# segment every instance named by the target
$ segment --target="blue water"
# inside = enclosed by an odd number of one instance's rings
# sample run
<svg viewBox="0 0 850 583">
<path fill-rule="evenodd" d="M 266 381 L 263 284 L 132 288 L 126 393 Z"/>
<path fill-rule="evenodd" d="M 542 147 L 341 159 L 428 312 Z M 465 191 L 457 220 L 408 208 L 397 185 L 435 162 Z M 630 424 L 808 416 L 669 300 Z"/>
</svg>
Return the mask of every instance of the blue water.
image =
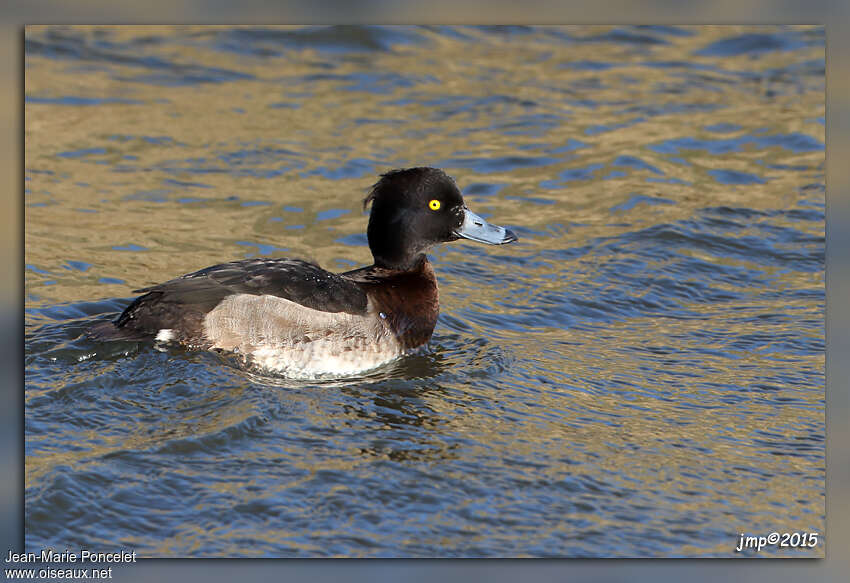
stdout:
<svg viewBox="0 0 850 583">
<path fill-rule="evenodd" d="M 144 557 L 733 557 L 740 533 L 819 532 L 821 544 L 813 549 L 765 548 L 757 556 L 824 556 L 824 32 L 822 27 L 354 27 L 303 28 L 121 28 L 29 27 L 26 36 L 26 548 L 134 549 Z M 305 382 L 264 375 L 222 355 L 135 343 L 95 344 L 82 334 L 90 324 L 120 314 L 138 288 L 219 262 L 254 256 L 303 256 L 337 272 L 369 263 L 362 198 L 381 171 L 411 165 L 437 165 L 456 178 L 471 209 L 517 232 L 520 242 L 500 248 L 455 241 L 431 253 L 440 286 L 441 316 L 428 350 L 356 378 Z"/>
</svg>

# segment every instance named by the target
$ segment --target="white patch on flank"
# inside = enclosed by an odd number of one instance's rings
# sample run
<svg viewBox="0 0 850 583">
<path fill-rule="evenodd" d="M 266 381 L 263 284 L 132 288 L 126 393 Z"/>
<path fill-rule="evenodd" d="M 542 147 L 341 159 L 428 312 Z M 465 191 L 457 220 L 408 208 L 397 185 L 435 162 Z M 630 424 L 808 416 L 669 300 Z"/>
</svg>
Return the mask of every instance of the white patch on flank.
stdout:
<svg viewBox="0 0 850 583">
<path fill-rule="evenodd" d="M 160 329 L 156 335 L 155 340 L 159 342 L 168 342 L 174 339 L 174 331 L 171 329 Z"/>
<path fill-rule="evenodd" d="M 326 375 L 347 376 L 375 368 L 404 354 L 404 350 L 385 319 L 381 318 L 370 302 L 364 316 L 341 313 L 330 313 L 312 309 L 279 297 L 239 294 L 227 298 L 206 315 L 204 322 L 204 333 L 214 349 L 220 349 L 244 355 L 248 361 L 260 367 L 292 377 L 308 378 Z"/>
</svg>

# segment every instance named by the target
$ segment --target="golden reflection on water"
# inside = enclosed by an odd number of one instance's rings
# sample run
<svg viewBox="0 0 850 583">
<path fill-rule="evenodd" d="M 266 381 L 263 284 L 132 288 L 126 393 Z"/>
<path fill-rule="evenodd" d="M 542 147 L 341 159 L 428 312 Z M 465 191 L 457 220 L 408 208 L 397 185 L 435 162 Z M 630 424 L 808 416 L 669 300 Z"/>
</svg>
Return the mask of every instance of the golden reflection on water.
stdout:
<svg viewBox="0 0 850 583">
<path fill-rule="evenodd" d="M 257 79 L 170 87 L 120 80 L 141 74 L 137 68 L 110 63 L 113 74 L 97 71 L 75 76 L 66 62 L 39 57 L 27 59 L 26 94 L 42 97 L 93 96 L 139 100 L 143 105 L 106 104 L 95 107 L 59 107 L 34 103 L 26 104 L 26 168 L 52 171 L 53 175 L 29 174 L 26 216 L 26 262 L 62 274 L 62 262 L 75 257 L 95 265 L 92 274 L 64 274 L 61 284 L 37 290 L 44 301 L 75 301 L 130 294 L 130 290 L 245 253 L 234 241 L 260 241 L 327 264 L 342 256 L 363 265 L 370 260 L 367 249 L 334 243 L 340 235 L 363 233 L 366 221 L 359 203 L 378 172 L 388 169 L 378 161 L 365 177 L 333 180 L 307 174 L 312 167 L 338 167 L 351 158 L 372 159 L 386 151 L 402 165 L 434 165 L 463 151 L 480 158 L 514 156 L 526 144 L 565 144 L 576 138 L 588 145 L 550 165 L 477 175 L 465 169 L 449 169 L 462 187 L 476 181 L 507 184 L 497 197 L 488 198 L 484 210 L 503 222 L 538 228 L 557 222 L 585 222 L 584 239 L 612 234 L 607 209 L 622 202 L 630 191 L 675 200 L 677 205 L 646 208 L 649 223 L 685 218 L 702 205 L 741 205 L 739 189 L 711 180 L 703 170 L 717 167 L 753 173 L 753 158 L 809 167 L 813 177 L 822 173 L 823 152 L 734 152 L 724 155 L 684 150 L 680 155 L 688 164 L 674 164 L 645 148 L 645 144 L 683 136 L 706 135 L 703 126 L 728 123 L 780 133 L 802 132 L 823 142 L 824 128 L 810 119 L 823 114 L 822 92 L 810 91 L 770 96 L 743 83 L 739 91 L 702 92 L 686 101 L 727 106 L 716 111 L 661 115 L 608 132 L 585 136 L 586 127 L 627 123 L 639 114 L 623 113 L 625 100 L 661 107 L 682 97 L 657 91 L 677 77 L 665 69 L 640 65 L 644 61 L 681 61 L 699 48 L 739 29 L 726 27 L 697 27 L 695 36 L 672 38 L 669 46 L 654 47 L 651 57 L 600 43 L 573 44 L 545 42 L 524 44 L 508 37 L 483 43 L 459 43 L 439 36 L 426 51 L 407 45 L 388 53 L 369 54 L 369 71 L 401 71 L 429 81 L 415 90 L 434 98 L 453 94 L 477 99 L 499 94 L 536 103 L 536 110 L 562 120 L 546 130 L 545 138 L 500 131 L 471 111 L 437 120 L 423 104 L 392 105 L 396 96 L 343 90 L 351 82 L 324 80 L 289 86 L 285 80 L 316 72 L 315 61 L 323 57 L 308 49 L 271 61 L 241 58 L 231 53 L 170 46 L 166 55 L 175 61 L 248 72 Z M 216 155 L 241 148 L 279 148 L 295 152 L 309 147 L 308 166 L 270 179 L 238 175 Z M 667 176 L 693 183 L 646 185 L 647 171 L 636 171 L 618 179 L 577 181 L 542 192 L 539 184 L 566 169 L 608 163 L 616 155 L 638 155 Z M 800 180 L 799 173 L 773 172 L 767 184 L 746 186 L 746 206 L 753 208 L 787 207 Z M 135 193 L 161 189 L 165 178 L 205 184 L 211 188 L 186 188 L 185 196 L 203 197 L 207 202 L 180 204 L 125 199 Z M 169 27 L 110 27 L 116 42 L 169 33 Z M 161 172 L 191 159 L 203 159 L 209 168 L 232 171 L 202 174 Z M 286 231 L 287 223 L 268 223 L 282 204 L 304 208 L 299 216 L 282 216 L 309 228 Z M 342 76 L 364 70 L 360 59 L 333 59 L 333 74 Z M 620 66 L 594 71 L 571 70 L 562 65 L 583 61 L 617 62 Z M 324 226 L 311 228 L 318 211 L 332 208 L 351 211 Z M 782 51 L 763 55 L 756 65 L 765 72 L 785 64 Z M 524 65 L 504 74 L 486 75 L 501 55 Z M 106 153 L 83 159 L 57 157 L 60 152 L 102 147 Z M 751 58 L 744 56 L 724 59 L 728 70 L 752 70 Z M 554 200 L 554 207 L 505 199 L 512 194 Z M 127 281 L 126 286 L 97 283 L 94 272 Z M 112 247 L 132 244 L 149 249 L 142 253 L 116 253 Z M 508 105 L 494 103 L 487 113 L 498 121 Z M 578 98 L 596 102 L 592 110 L 567 105 Z M 274 206 L 241 207 L 243 201 L 267 201 Z M 570 32 L 589 35 L 606 29 L 581 27 Z M 169 137 L 172 142 L 151 144 L 142 137 Z M 632 209 L 628 220 L 640 223 L 642 209 Z M 282 101 L 297 102 L 298 108 L 269 107 Z M 572 87 L 593 81 L 593 89 L 582 93 Z M 115 172 L 122 163 L 139 169 L 133 172 Z M 523 243 L 551 245 L 558 242 L 527 239 Z M 42 27 L 28 27 L 27 35 L 42 35 Z M 823 48 L 811 48 L 812 58 L 823 58 Z M 362 119 L 390 120 L 386 123 L 356 123 Z M 278 164 L 272 155 L 265 160 L 273 171 Z M 134 136 L 125 141 L 109 140 L 110 136 Z M 689 62 L 713 59 L 688 56 Z M 202 36 L 207 28 L 189 28 Z"/>
<path fill-rule="evenodd" d="M 82 107 L 26 103 L 26 262 L 50 273 L 27 272 L 28 307 L 130 296 L 131 290 L 256 251 L 237 242 L 274 246 L 272 254 L 308 257 L 333 270 L 370 263 L 368 248 L 338 241 L 364 232 L 367 219 L 360 202 L 377 175 L 392 165 L 445 165 L 463 189 L 474 183 L 505 184 L 494 196 L 467 195 L 469 206 L 500 224 L 530 230 L 517 246 L 481 251 L 459 241 L 434 252 L 445 311 L 456 315 L 474 301 L 512 316 L 533 310 L 540 294 L 596 283 L 599 272 L 618 255 L 541 256 L 542 251 L 577 249 L 633 231 L 690 219 L 702 208 L 724 206 L 773 211 L 797 207 L 805 184 L 823 182 L 824 152 L 750 147 L 726 153 L 681 149 L 675 161 L 647 146 L 685 137 L 715 141 L 746 134 L 802 134 L 824 143 L 823 86 L 787 90 L 788 80 L 770 75 L 788 64 L 784 51 L 722 59 L 722 70 L 701 70 L 707 80 L 736 71 L 756 72 L 751 81 L 734 80 L 725 91 L 688 91 L 700 77 L 645 64 L 680 61 L 714 65 L 718 59 L 693 54 L 716 40 L 756 30 L 752 27 L 699 27 L 650 51 L 628 50 L 615 43 L 559 43 L 551 37 L 490 37 L 476 44 L 430 34 L 430 46 L 396 45 L 392 51 L 333 55 L 307 48 L 267 60 L 184 44 L 144 49 L 177 62 L 251 74 L 253 79 L 168 87 L 133 80 L 140 68 L 110 63 L 111 71 L 74 72 L 67 62 L 34 56 L 26 61 L 26 94 L 40 97 L 91 96 L 138 101 Z M 381 437 L 338 446 L 346 456 L 299 455 L 304 444 L 280 444 L 293 467 L 310 475 L 283 480 L 280 489 L 295 487 L 320 471 L 354 471 L 378 459 L 428 466 L 459 458 L 455 436 L 471 436 L 462 455 L 476 460 L 507 451 L 518 460 L 549 460 L 532 475 L 564 487 L 588 474 L 625 493 L 650 483 L 655 496 L 671 502 L 658 517 L 704 513 L 706 506 L 746 508 L 755 515 L 789 516 L 776 530 L 824 529 L 821 468 L 811 458 L 771 455 L 769 445 L 752 443 L 758 434 L 801 436 L 800 409 L 811 409 L 813 433 L 823 413 L 823 391 L 800 385 L 795 407 L 777 407 L 775 392 L 742 391 L 739 401 L 718 405 L 731 386 L 752 387 L 780 365 L 822 382 L 823 357 L 766 349 L 756 352 L 728 346 L 735 336 L 763 333 L 763 326 L 741 321 L 696 344 L 719 314 L 717 305 L 681 299 L 680 308 L 694 318 L 626 318 L 594 328 L 565 329 L 559 321 L 529 325 L 523 331 L 493 329 L 478 320 L 465 322 L 474 338 L 490 338 L 510 368 L 527 380 L 528 400 L 502 399 L 498 389 L 483 383 L 460 392 L 417 378 L 419 389 L 396 402 L 359 388 L 362 407 L 345 407 L 314 386 L 288 392 L 285 400 L 310 426 L 332 430 L 337 423 L 374 423 L 380 430 L 411 426 L 418 430 L 411 443 L 396 444 Z M 27 457 L 28 488 L 59 463 L 72 464 L 123 449 L 146 451 L 194 435 L 210 436 L 263 412 L 256 402 L 203 411 L 222 394 L 210 394 L 159 414 L 160 422 L 119 436 L 88 434 L 95 444 L 80 452 L 39 453 Z M 823 270 L 803 271 L 767 263 L 756 267 L 778 292 L 823 286 Z M 779 312 L 818 321 L 823 305 L 809 299 L 784 298 L 778 308 L 753 294 L 749 316 Z M 205 27 L 109 27 L 114 43 L 150 35 L 211 34 Z M 681 245 L 676 252 L 722 268 L 753 267 L 753 260 Z M 455 267 L 484 253 L 496 259 L 485 266 L 494 285 L 472 286 Z M 153 551 L 167 556 L 175 547 L 192 550 L 210 535 L 188 525 Z M 529 298 L 499 283 L 517 273 L 514 256 L 536 259 L 521 269 L 539 295 Z M 765 177 L 763 184 L 729 185 L 710 177 L 715 168 Z M 422 81 L 409 91 L 390 86 L 382 94 L 380 73 L 401 72 Z M 269 530 L 265 541 L 314 553 L 321 550 L 280 530 Z M 535 117 L 512 132 L 498 124 L 516 116 L 520 102 L 534 103 Z M 621 168 L 623 176 L 607 177 L 617 156 L 635 156 L 658 170 Z M 360 158 L 368 169 L 358 176 L 331 178 L 311 171 L 337 169 Z M 452 115 L 437 115 L 428 101 L 448 96 L 462 97 Z M 370 91 L 351 91 L 349 74 L 376 71 Z M 727 554 L 734 542 L 725 547 L 676 546 L 682 555 Z M 585 517 L 599 529 L 621 527 L 623 523 L 589 508 Z M 237 496 L 252 481 L 206 483 L 210 489 Z M 823 237 L 824 224 L 801 220 L 787 225 L 812 237 Z M 637 194 L 670 202 L 612 211 Z M 457 160 L 467 158 L 507 161 L 483 173 Z M 564 170 L 601 166 L 584 180 L 558 181 Z M 772 328 L 777 337 L 799 334 L 798 322 L 789 317 Z M 762 476 L 738 468 L 763 468 L 786 476 L 766 489 Z M 704 469 L 735 477 L 717 488 L 703 483 Z M 795 50 L 795 58 L 823 59 L 823 47 Z M 570 27 L 570 34 L 590 37 L 611 27 Z M 564 66 L 584 62 L 617 63 L 611 68 L 584 70 Z M 731 237 L 761 237 L 757 219 Z M 663 112 L 653 117 L 627 110 L 629 105 L 656 106 Z M 638 353 L 641 347 L 682 349 L 686 354 Z M 741 126 L 730 133 L 711 133 L 704 128 L 721 124 Z M 584 145 L 567 153 L 548 151 L 577 139 Z M 463 108 L 467 102 L 502 95 L 485 107 Z M 422 542 L 449 547 L 459 539 L 434 537 Z M 729 514 L 730 531 L 749 530 L 734 514 Z M 92 264 L 87 271 L 65 269 L 68 260 Z M 243 451 L 239 458 L 257 462 L 265 452 Z M 59 154 L 99 148 L 104 152 L 78 157 Z M 165 203 L 145 199 L 166 187 Z M 741 291 L 740 286 L 717 281 L 716 289 Z M 44 27 L 27 27 L 28 36 L 43 36 Z M 348 211 L 327 220 L 319 215 L 328 210 Z M 540 119 L 549 122 L 538 134 L 530 130 Z M 97 34 L 97 27 L 73 27 L 73 31 Z M 699 105 L 683 115 L 675 105 Z M 237 526 L 220 537 L 240 537 Z M 661 267 L 647 259 L 648 274 Z M 530 166 L 509 163 L 525 156 Z M 101 276 L 126 282 L 100 283 Z M 646 182 L 655 177 L 681 182 Z M 604 124 L 610 131 L 586 132 Z M 474 410 L 476 400 L 491 407 Z"/>
</svg>

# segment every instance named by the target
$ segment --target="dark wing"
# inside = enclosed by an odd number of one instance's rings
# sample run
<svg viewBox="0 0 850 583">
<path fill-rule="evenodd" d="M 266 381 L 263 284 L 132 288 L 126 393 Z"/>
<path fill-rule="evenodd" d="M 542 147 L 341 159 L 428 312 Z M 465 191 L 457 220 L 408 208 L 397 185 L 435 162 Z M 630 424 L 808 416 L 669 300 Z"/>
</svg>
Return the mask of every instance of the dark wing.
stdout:
<svg viewBox="0 0 850 583">
<path fill-rule="evenodd" d="M 313 263 L 294 259 L 268 259 L 258 258 L 215 265 L 161 284 L 134 291 L 145 294 L 134 300 L 114 323 L 118 337 L 133 338 L 151 335 L 164 328 L 180 330 L 188 340 L 200 333 L 204 316 L 225 298 L 234 294 L 271 295 L 280 297 L 319 311 L 365 314 L 367 302 L 366 294 L 356 283 L 345 277 L 325 271 Z M 93 336 L 106 338 L 105 330 L 95 330 Z"/>
<path fill-rule="evenodd" d="M 212 266 L 167 282 L 134 291 L 138 293 L 160 291 L 182 295 L 191 303 L 200 302 L 212 308 L 226 296 L 236 294 L 271 295 L 284 298 L 309 308 L 327 312 L 345 312 L 355 314 L 365 314 L 367 298 L 362 289 L 349 279 L 327 271 L 312 263 L 303 260 L 282 258 L 278 259 L 259 258 L 232 262 Z"/>
</svg>

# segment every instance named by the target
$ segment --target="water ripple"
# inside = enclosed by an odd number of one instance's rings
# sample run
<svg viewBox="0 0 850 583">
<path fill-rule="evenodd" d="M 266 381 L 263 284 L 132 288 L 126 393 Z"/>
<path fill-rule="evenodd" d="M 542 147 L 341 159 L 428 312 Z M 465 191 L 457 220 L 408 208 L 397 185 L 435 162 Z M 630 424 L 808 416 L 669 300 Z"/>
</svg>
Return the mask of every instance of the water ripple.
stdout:
<svg viewBox="0 0 850 583">
<path fill-rule="evenodd" d="M 142 556 L 301 557 L 547 557 L 728 556 L 733 545 L 729 515 L 757 533 L 787 522 L 816 532 L 824 529 L 825 145 L 823 27 L 371 27 L 33 27 L 26 32 L 27 110 L 25 352 L 26 547 L 135 548 Z M 455 241 L 430 251 L 440 286 L 441 315 L 428 348 L 355 378 L 292 380 L 248 368 L 233 357 L 136 342 L 96 343 L 85 337 L 86 327 L 122 312 L 134 288 L 245 255 L 306 257 L 340 271 L 370 262 L 360 202 L 377 174 L 396 166 L 442 165 L 454 176 L 473 210 L 518 232 L 519 242 L 501 247 Z"/>
</svg>

